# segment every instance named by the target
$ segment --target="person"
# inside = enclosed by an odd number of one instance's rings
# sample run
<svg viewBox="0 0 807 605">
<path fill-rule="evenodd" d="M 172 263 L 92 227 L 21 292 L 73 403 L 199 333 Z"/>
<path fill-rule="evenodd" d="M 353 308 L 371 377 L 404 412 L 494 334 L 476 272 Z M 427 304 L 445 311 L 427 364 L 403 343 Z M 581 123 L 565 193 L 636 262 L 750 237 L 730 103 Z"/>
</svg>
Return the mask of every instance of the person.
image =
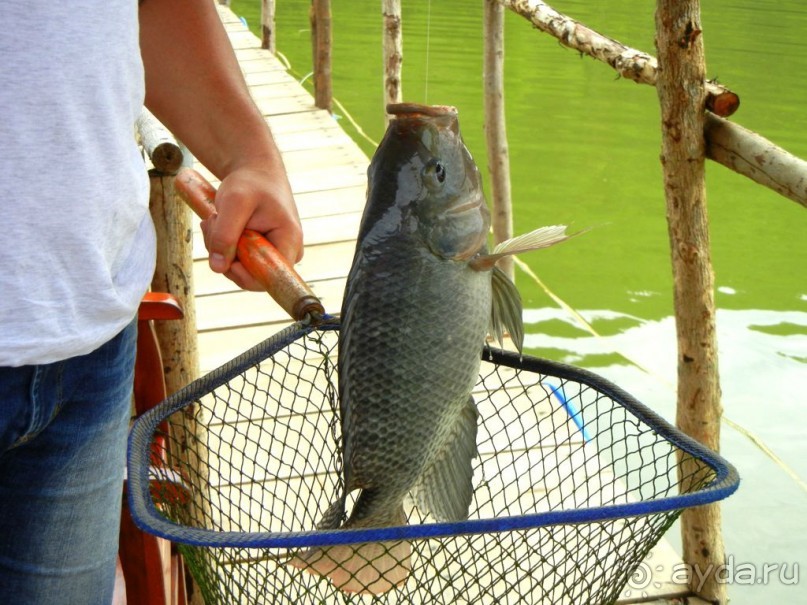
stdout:
<svg viewBox="0 0 807 605">
<path fill-rule="evenodd" d="M 0 32 L 0 190 L 3 211 L 0 232 L 0 602 L 22 604 L 109 604 L 113 593 L 127 430 L 130 412 L 137 308 L 154 272 L 154 231 L 148 211 L 148 180 L 132 129 L 143 103 L 221 180 L 214 217 L 202 224 L 212 268 L 247 289 L 261 289 L 234 258 L 236 241 L 245 227 L 264 233 L 293 264 L 302 258 L 302 231 L 286 173 L 269 128 L 252 102 L 212 0 L 172 0 L 48 2 L 3 2 Z"/>
</svg>

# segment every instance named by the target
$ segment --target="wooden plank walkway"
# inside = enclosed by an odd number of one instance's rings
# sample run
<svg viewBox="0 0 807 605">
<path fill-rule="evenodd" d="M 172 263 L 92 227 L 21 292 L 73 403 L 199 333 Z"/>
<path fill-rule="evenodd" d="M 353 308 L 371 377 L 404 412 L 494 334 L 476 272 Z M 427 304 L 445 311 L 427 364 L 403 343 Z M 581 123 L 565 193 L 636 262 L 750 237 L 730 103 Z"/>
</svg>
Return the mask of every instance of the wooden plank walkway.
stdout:
<svg viewBox="0 0 807 605">
<path fill-rule="evenodd" d="M 296 269 L 321 299 L 329 312 L 338 312 L 352 256 L 366 189 L 366 170 L 369 160 L 327 112 L 315 108 L 312 98 L 272 54 L 260 48 L 260 42 L 227 7 L 218 6 L 220 14 L 255 100 L 271 127 L 284 159 L 303 224 L 305 239 L 305 257 Z M 265 294 L 241 291 L 225 278 L 210 271 L 197 221 L 194 237 L 194 278 L 201 368 L 204 373 L 216 368 L 289 324 L 288 316 Z M 655 574 L 646 589 L 638 594 L 625 590 L 625 602 L 683 603 L 682 597 L 686 591 L 669 580 L 671 571 L 680 560 L 670 545 L 662 539 L 645 564 Z M 217 185 L 215 178 L 198 162 L 196 168 Z"/>
<path fill-rule="evenodd" d="M 260 49 L 260 42 L 229 9 L 219 6 L 219 11 L 255 100 L 270 126 L 283 157 L 303 225 L 305 241 L 305 258 L 295 267 L 320 298 L 328 312 L 339 312 L 345 281 L 351 262 L 362 209 L 365 201 L 367 157 L 327 112 L 316 108 L 310 95 L 286 70 L 282 63 L 266 50 Z M 197 221 L 194 242 L 194 275 L 201 370 L 207 372 L 268 337 L 290 322 L 287 316 L 267 294 L 241 291 L 228 280 L 210 270 Z M 215 178 L 198 162 L 195 167 L 217 185 Z"/>
</svg>

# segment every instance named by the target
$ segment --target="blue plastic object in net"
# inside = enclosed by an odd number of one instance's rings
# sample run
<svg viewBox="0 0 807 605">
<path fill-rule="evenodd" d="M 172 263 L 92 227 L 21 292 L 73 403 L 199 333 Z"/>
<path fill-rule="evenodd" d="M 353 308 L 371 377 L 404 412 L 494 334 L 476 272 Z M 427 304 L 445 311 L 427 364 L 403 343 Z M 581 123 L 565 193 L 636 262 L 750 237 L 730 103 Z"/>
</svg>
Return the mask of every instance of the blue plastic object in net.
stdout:
<svg viewBox="0 0 807 605">
<path fill-rule="evenodd" d="M 720 456 L 691 440 L 614 384 L 582 369 L 490 348 L 484 350 L 479 380 L 473 394 L 480 412 L 474 496 L 468 521 L 444 524 L 423 516 L 412 502 L 407 509 L 409 522 L 406 526 L 342 530 L 315 530 L 327 507 L 341 491 L 340 431 L 336 383 L 338 322 L 317 326 L 293 325 L 170 397 L 135 422 L 129 438 L 128 491 L 132 516 L 142 529 L 177 542 L 208 603 L 610 603 L 616 600 L 628 579 L 684 508 L 715 502 L 734 493 L 740 481 L 734 468 Z M 402 540 L 413 541 L 412 572 L 404 584 L 377 596 L 344 594 L 328 580 L 286 564 L 290 556 L 306 547 Z"/>
</svg>

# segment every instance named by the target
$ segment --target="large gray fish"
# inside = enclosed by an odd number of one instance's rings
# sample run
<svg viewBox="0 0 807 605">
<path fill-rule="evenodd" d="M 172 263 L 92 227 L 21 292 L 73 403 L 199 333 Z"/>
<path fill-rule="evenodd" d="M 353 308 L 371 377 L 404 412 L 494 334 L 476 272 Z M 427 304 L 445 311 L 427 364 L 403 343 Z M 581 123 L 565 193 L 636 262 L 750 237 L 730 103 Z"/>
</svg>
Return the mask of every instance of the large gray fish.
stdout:
<svg viewBox="0 0 807 605">
<path fill-rule="evenodd" d="M 440 521 L 466 520 L 473 493 L 472 460 L 476 457 L 477 411 L 471 394 L 480 366 L 480 356 L 488 331 L 499 337 L 507 330 L 520 348 L 523 333 L 520 298 L 513 284 L 493 265 L 500 256 L 547 246 L 566 238 L 565 227 L 550 227 L 513 239 L 488 254 L 486 245 L 490 222 L 478 171 L 461 138 L 455 108 L 397 103 L 386 108 L 394 116 L 368 170 L 367 202 L 342 306 L 338 361 L 345 492 L 331 505 L 318 526 L 323 529 L 381 527 L 407 524 L 402 502 L 411 492 L 418 507 Z M 290 564 L 327 577 L 342 591 L 380 594 L 405 581 L 411 569 L 411 545 L 405 541 L 313 548 L 295 556 Z M 348 520 L 344 521 L 347 493 L 361 489 Z"/>
</svg>

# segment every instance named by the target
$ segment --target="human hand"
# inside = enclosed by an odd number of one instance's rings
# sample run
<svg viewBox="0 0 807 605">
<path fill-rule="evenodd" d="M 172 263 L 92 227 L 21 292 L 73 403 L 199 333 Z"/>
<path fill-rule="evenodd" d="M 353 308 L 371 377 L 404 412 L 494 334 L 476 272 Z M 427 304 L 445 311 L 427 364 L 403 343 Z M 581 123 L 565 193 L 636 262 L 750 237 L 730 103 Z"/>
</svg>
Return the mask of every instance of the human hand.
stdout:
<svg viewBox="0 0 807 605">
<path fill-rule="evenodd" d="M 246 227 L 264 235 L 292 265 L 299 261 L 303 254 L 303 240 L 299 217 L 285 173 L 259 168 L 248 167 L 234 170 L 222 180 L 215 199 L 216 212 L 201 224 L 206 246 L 210 254 L 210 267 L 215 272 L 224 274 L 243 289 L 259 291 L 265 290 L 235 258 L 237 241 Z"/>
</svg>

